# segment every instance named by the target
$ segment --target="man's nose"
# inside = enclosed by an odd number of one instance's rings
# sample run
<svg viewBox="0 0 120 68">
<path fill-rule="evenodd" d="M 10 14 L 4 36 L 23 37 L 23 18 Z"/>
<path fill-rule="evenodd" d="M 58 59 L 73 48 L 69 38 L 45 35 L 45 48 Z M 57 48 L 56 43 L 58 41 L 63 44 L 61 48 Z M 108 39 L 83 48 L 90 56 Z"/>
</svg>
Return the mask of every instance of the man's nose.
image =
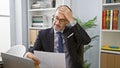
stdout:
<svg viewBox="0 0 120 68">
<path fill-rule="evenodd" d="M 55 22 L 57 23 L 55 24 L 60 24 L 59 20 Z"/>
</svg>

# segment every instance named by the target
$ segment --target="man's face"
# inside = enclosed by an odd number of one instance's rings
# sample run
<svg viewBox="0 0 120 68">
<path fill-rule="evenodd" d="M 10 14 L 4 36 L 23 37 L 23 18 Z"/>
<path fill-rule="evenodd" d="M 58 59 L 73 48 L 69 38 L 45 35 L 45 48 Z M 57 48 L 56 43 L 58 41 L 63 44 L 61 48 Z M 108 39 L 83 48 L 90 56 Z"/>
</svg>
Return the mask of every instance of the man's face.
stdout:
<svg viewBox="0 0 120 68">
<path fill-rule="evenodd" d="M 65 17 L 63 13 L 61 13 L 58 9 L 55 14 L 53 23 L 54 25 L 53 26 L 57 32 L 58 31 L 59 31 L 63 30 L 68 22 Z"/>
</svg>

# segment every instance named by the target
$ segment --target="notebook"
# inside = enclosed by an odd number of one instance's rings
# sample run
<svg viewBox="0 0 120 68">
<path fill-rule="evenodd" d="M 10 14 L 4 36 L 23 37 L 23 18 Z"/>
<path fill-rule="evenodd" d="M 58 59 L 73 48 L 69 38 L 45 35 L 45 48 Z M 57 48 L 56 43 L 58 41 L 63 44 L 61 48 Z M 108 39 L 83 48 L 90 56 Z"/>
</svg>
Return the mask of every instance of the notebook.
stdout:
<svg viewBox="0 0 120 68">
<path fill-rule="evenodd" d="M 5 53 L 1 53 L 1 56 L 4 63 L 3 62 L 3 67 L 6 68 L 34 68 L 34 62 L 31 60 L 21 57 L 15 56 Z"/>
</svg>

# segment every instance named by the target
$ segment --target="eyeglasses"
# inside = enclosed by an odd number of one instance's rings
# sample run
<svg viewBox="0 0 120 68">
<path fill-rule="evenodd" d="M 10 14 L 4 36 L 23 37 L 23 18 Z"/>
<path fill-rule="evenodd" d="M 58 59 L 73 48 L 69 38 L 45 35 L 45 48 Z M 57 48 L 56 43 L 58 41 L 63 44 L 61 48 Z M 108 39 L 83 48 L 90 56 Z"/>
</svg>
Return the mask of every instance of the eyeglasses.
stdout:
<svg viewBox="0 0 120 68">
<path fill-rule="evenodd" d="M 58 21 L 62 23 L 66 21 L 66 19 L 59 19 L 58 17 L 54 17 L 54 21 Z"/>
</svg>

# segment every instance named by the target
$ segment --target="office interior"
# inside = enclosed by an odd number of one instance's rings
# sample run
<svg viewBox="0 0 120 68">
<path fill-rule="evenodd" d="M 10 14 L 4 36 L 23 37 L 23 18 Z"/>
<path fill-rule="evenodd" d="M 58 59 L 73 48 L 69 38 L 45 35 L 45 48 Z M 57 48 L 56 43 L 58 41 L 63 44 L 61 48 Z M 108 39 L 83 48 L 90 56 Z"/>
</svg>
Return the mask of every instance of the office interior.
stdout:
<svg viewBox="0 0 120 68">
<path fill-rule="evenodd" d="M 112 30 L 112 26 L 107 30 L 102 28 L 102 20 L 103 16 L 102 15 L 102 11 L 106 9 L 111 10 L 116 9 L 120 10 L 120 4 L 119 0 L 118 1 L 117 3 L 105 3 L 109 0 L 62 0 L 65 1 L 65 4 L 69 3 L 70 8 L 74 11 L 73 12 L 74 17 L 79 18 L 81 22 L 86 22 L 93 19 L 95 17 L 96 17 L 96 21 L 95 22 L 96 26 L 92 28 L 86 30 L 90 37 L 93 37 L 97 35 L 98 37 L 91 42 L 91 43 L 89 44 L 93 46 L 85 52 L 84 55 L 84 60 L 87 60 L 87 63 L 91 65 L 90 66 L 89 68 L 120 68 L 120 63 L 119 65 L 120 60 L 119 49 L 107 49 L 107 50 L 103 48 L 103 45 L 109 45 L 113 48 L 119 48 L 120 43 L 119 42 L 120 39 L 119 38 L 120 33 L 119 28 L 114 30 Z M 29 0 L 5 0 L 0 2 L 0 39 L 0 52 L 5 52 L 11 48 L 12 47 L 18 45 L 23 45 L 28 49 L 31 45 L 29 41 L 30 41 L 29 34 L 29 25 L 31 25 L 27 23 L 29 23 L 29 11 L 30 11 L 28 7 L 29 7 L 28 1 L 31 1 Z M 120 17 L 120 12 L 119 15 L 118 20 Z M 109 62 L 114 62 L 112 63 L 107 63 Z M 41 0 L 37 0 L 35 1 L 39 1 Z M 108 59 L 112 59 L 111 61 Z M 120 21 L 117 22 L 120 23 Z M 118 25 L 120 25 L 119 23 Z"/>
</svg>

